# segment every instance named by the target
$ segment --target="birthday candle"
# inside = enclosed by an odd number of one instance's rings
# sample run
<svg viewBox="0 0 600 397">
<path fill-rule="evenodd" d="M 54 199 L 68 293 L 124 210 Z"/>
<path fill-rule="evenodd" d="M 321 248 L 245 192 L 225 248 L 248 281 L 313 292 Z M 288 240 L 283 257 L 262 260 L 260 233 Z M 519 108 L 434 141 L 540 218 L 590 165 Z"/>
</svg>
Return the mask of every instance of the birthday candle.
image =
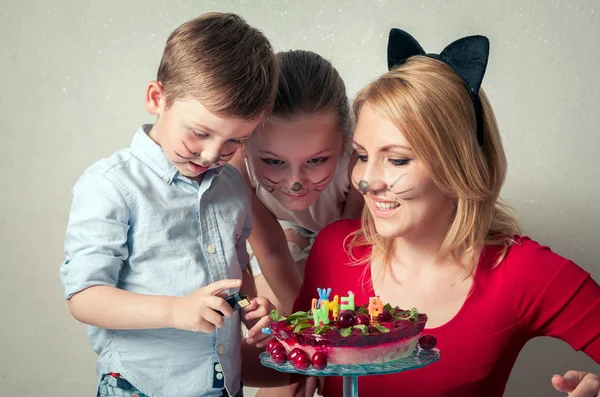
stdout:
<svg viewBox="0 0 600 397">
<path fill-rule="evenodd" d="M 324 300 L 329 300 L 329 296 L 331 292 L 331 288 L 326 288 L 328 289 L 322 288 L 317 288 L 318 296 L 319 294 L 318 304 L 317 304 L 320 309 L 321 305 L 321 302 Z"/>
<path fill-rule="evenodd" d="M 370 297 L 369 300 L 368 311 L 371 318 L 371 322 L 378 322 L 378 316 L 383 310 L 383 305 L 380 298 L 378 297 Z"/>
<path fill-rule="evenodd" d="M 321 307 L 317 309 L 312 310 L 314 326 L 320 326 L 321 323 L 325 324 L 329 324 L 329 311 L 327 305 L 329 302 L 325 300 L 321 302 Z"/>
<path fill-rule="evenodd" d="M 354 295 L 352 291 L 348 291 L 348 295 L 347 297 L 343 296 L 341 298 L 341 310 L 355 310 L 355 304 Z"/>
<path fill-rule="evenodd" d="M 323 301 L 322 305 L 326 307 L 327 311 L 327 313 L 332 310 L 332 313 L 334 320 L 338 320 L 337 319 L 339 315 L 339 296 L 335 294 L 333 301 Z"/>
</svg>

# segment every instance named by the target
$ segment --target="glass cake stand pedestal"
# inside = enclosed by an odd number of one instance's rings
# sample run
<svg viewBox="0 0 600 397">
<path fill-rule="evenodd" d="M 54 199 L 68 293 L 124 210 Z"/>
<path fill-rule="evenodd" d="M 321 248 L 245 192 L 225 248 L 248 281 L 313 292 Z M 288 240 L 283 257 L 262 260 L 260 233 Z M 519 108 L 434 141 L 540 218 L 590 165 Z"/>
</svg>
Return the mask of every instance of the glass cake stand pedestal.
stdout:
<svg viewBox="0 0 600 397">
<path fill-rule="evenodd" d="M 425 350 L 416 348 L 411 355 L 401 359 L 384 363 L 372 364 L 342 365 L 328 365 L 324 370 L 317 370 L 311 367 L 305 370 L 297 369 L 288 362 L 281 364 L 275 364 L 267 352 L 260 353 L 260 357 L 262 365 L 275 369 L 282 372 L 295 373 L 311 376 L 343 376 L 343 397 L 358 397 L 358 377 L 368 375 L 376 375 L 397 373 L 402 371 L 420 368 L 439 360 L 440 356 L 438 349 Z"/>
</svg>

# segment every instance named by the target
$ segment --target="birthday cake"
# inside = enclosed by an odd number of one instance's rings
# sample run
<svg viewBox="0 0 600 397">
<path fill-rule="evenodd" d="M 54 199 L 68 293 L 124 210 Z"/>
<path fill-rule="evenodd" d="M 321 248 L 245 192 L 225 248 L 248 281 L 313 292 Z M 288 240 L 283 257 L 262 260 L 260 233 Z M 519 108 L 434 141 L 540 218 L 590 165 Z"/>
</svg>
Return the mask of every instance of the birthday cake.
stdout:
<svg viewBox="0 0 600 397">
<path fill-rule="evenodd" d="M 436 344 L 435 338 L 430 335 L 421 336 L 428 317 L 415 309 L 405 310 L 382 303 L 378 296 L 370 298 L 368 303 L 360 306 L 354 305 L 354 296 L 351 292 L 340 298 L 337 294 L 330 300 L 331 289 L 318 289 L 319 299 L 313 299 L 311 310 L 306 312 L 302 311 L 296 312 L 287 317 L 281 317 L 275 310 L 271 314 L 273 321 L 269 327 L 269 331 L 274 338 L 269 341 L 266 349 L 275 363 L 282 364 L 288 361 L 297 369 L 305 369 L 312 365 L 316 369 L 323 369 L 329 364 L 341 365 L 381 363 L 400 359 L 411 355 L 417 345 L 424 349 L 432 349 Z"/>
</svg>

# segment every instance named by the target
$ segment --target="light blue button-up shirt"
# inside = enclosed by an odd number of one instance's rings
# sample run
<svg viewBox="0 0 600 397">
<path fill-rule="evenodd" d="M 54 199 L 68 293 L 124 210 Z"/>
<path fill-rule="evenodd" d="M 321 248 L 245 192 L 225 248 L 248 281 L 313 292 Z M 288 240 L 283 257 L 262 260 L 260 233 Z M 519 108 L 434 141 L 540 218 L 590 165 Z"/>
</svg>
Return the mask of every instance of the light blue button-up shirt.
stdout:
<svg viewBox="0 0 600 397">
<path fill-rule="evenodd" d="M 65 247 L 66 261 L 62 264 L 60 272 L 67 299 L 88 287 L 106 285 L 141 294 L 183 296 L 217 280 L 242 278 L 242 270 L 249 262 L 245 242 L 251 230 L 251 215 L 249 191 L 241 176 L 229 165 L 207 171 L 200 184 L 179 174 L 160 148 L 147 136 L 152 125 L 145 125 L 136 132 L 130 147 L 94 164 L 78 180 L 73 190 L 73 201 L 66 233 Z M 110 330 L 89 326 L 89 334 L 92 346 L 99 356 L 97 366 L 98 378 L 109 372 L 117 372 L 147 395 L 165 397 L 193 397 L 222 395 L 213 388 L 213 363 L 217 357 L 224 373 L 226 387 L 230 395 L 235 395 L 240 389 L 240 316 L 236 312 L 215 334 L 197 333 L 173 329 Z"/>
</svg>

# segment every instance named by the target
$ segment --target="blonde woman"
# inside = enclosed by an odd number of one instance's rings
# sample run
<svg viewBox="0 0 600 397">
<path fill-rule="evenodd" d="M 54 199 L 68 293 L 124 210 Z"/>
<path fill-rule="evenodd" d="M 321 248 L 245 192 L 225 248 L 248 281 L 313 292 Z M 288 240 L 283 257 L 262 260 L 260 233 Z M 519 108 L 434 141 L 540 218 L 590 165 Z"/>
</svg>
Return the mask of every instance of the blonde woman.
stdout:
<svg viewBox="0 0 600 397">
<path fill-rule="evenodd" d="M 324 228 L 317 238 L 307 262 L 304 283 L 293 309 L 306 310 L 315 296 L 317 287 L 332 287 L 332 294 L 354 291 L 356 304 L 364 304 L 372 295 L 401 308 L 415 307 L 429 316 L 425 332 L 436 337 L 442 359 L 422 369 L 375 377 L 360 377 L 359 394 L 365 396 L 379 395 L 489 397 L 502 396 L 508 378 L 519 352 L 529 339 L 544 335 L 562 339 L 600 364 L 600 288 L 590 275 L 572 262 L 520 233 L 519 224 L 499 201 L 499 193 L 506 174 L 506 161 L 494 115 L 485 94 L 479 89 L 487 62 L 488 40 L 480 36 L 464 38 L 451 44 L 439 55 L 426 54 L 413 38 L 403 31 L 393 30 L 390 38 L 389 57 L 391 70 L 360 91 L 354 105 L 357 123 L 353 145 L 360 158 L 351 175 L 354 185 L 364 193 L 365 205 L 361 221 L 343 220 Z M 599 396 L 600 378 L 587 372 L 570 371 L 550 378 L 554 387 L 573 396 Z M 342 396 L 342 378 L 325 377 L 324 396 Z"/>
</svg>

